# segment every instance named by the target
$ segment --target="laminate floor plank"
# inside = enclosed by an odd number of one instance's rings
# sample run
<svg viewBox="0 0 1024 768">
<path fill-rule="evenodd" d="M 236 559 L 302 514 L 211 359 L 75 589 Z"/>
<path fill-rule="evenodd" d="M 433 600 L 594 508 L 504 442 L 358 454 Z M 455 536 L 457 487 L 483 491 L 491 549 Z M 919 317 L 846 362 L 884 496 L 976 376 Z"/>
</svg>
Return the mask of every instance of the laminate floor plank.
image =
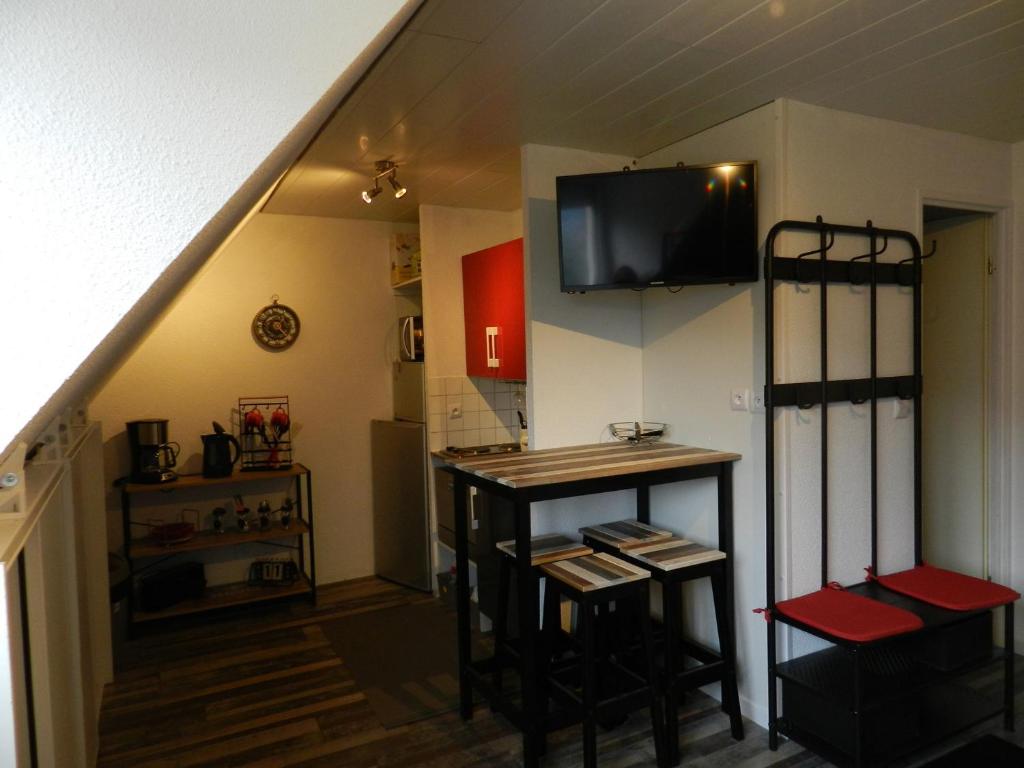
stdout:
<svg viewBox="0 0 1024 768">
<path fill-rule="evenodd" d="M 505 719 L 478 703 L 472 720 L 464 723 L 455 711 L 385 730 L 343 660 L 328 642 L 321 626 L 326 622 L 402 605 L 431 601 L 432 597 L 374 577 L 318 588 L 318 606 L 297 601 L 268 604 L 199 617 L 186 617 L 145 627 L 140 637 L 127 642 L 114 682 L 106 688 L 101 719 L 99 768 L 498 768 L 521 767 L 521 737 Z M 737 743 L 730 738 L 729 721 L 716 700 L 696 691 L 681 702 L 679 724 L 681 757 L 686 768 L 818 768 L 829 764 L 785 739 L 775 753 L 768 750 L 766 731 L 746 721 L 747 739 Z M 637 711 L 616 729 L 597 733 L 601 768 L 648 768 L 655 763 L 648 711 Z M 1018 730 L 1011 735 L 1002 731 L 1000 723 L 993 719 L 952 741 L 895 764 L 894 768 L 912 768 L 982 733 L 993 732 L 1016 743 L 1024 743 L 1024 692 L 1017 696 Z M 549 735 L 544 768 L 577 768 L 582 762 L 581 728 L 577 725 Z M 1002 682 L 997 670 L 971 682 L 982 692 L 998 693 Z M 1018 691 L 1024 691 L 1024 662 L 1017 664 Z"/>
</svg>

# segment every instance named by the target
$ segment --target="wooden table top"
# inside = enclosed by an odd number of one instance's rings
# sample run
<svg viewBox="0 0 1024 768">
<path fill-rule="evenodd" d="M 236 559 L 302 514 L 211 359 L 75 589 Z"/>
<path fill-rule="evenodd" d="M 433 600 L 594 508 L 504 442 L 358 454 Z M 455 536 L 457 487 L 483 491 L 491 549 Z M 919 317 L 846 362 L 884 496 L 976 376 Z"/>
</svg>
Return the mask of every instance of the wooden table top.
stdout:
<svg viewBox="0 0 1024 768">
<path fill-rule="evenodd" d="M 494 454 L 462 458 L 455 458 L 435 453 L 449 467 L 516 489 L 670 469 L 740 460 L 740 454 L 660 442 L 637 444 L 619 442 L 574 446 L 512 453 Z"/>
</svg>

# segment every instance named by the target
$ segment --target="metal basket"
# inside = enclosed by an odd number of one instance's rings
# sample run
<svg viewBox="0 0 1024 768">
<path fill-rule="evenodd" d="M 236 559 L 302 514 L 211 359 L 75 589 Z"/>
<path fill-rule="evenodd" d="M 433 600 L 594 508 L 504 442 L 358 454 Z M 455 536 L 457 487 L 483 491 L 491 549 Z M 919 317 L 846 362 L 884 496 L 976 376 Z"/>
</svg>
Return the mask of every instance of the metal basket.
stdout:
<svg viewBox="0 0 1024 768">
<path fill-rule="evenodd" d="M 655 442 L 661 439 L 668 427 L 667 423 L 655 422 L 635 422 L 617 422 L 609 424 L 609 430 L 614 438 L 635 444 Z"/>
</svg>

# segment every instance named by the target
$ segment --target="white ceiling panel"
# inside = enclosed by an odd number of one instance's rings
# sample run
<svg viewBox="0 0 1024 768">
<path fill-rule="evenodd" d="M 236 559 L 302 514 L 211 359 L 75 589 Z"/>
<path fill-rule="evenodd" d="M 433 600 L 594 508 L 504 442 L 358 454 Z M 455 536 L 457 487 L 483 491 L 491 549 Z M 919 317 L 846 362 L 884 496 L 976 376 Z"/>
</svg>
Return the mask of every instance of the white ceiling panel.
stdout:
<svg viewBox="0 0 1024 768">
<path fill-rule="evenodd" d="M 519 169 L 520 145 L 535 142 L 640 156 L 782 96 L 842 109 L 1005 141 L 1024 140 L 1024 0 L 485 0 L 429 0 L 282 180 L 264 210 L 281 213 L 414 221 L 420 203 L 508 210 L 521 206 Z M 374 162 L 385 157 L 395 160 L 409 193 L 399 201 L 383 193 L 368 207 L 358 196 L 369 184 Z"/>
<path fill-rule="evenodd" d="M 894 17 L 878 28 L 870 28 L 856 35 L 853 41 L 857 47 L 840 49 L 840 55 L 846 59 L 845 63 L 808 81 L 807 85 L 795 90 L 792 96 L 815 103 L 822 103 L 845 91 L 858 87 L 868 80 L 885 77 L 899 67 L 1000 26 L 1013 23 L 1024 17 L 1024 4 L 1013 0 L 985 3 L 974 0 L 934 0 L 933 2 L 917 4 L 905 14 Z"/>
</svg>

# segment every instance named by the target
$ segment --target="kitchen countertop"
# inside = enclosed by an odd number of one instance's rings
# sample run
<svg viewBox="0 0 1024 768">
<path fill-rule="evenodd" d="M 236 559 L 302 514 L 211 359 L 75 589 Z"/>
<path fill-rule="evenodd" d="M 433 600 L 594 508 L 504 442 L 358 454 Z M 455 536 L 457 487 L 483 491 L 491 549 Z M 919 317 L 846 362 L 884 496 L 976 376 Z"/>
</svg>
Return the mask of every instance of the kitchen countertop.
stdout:
<svg viewBox="0 0 1024 768">
<path fill-rule="evenodd" d="M 434 452 L 435 456 L 452 468 L 513 488 L 522 488 L 582 480 L 740 460 L 740 454 L 660 442 L 634 444 L 622 442 L 584 445 L 511 453 L 455 458 L 443 452 Z"/>
</svg>

